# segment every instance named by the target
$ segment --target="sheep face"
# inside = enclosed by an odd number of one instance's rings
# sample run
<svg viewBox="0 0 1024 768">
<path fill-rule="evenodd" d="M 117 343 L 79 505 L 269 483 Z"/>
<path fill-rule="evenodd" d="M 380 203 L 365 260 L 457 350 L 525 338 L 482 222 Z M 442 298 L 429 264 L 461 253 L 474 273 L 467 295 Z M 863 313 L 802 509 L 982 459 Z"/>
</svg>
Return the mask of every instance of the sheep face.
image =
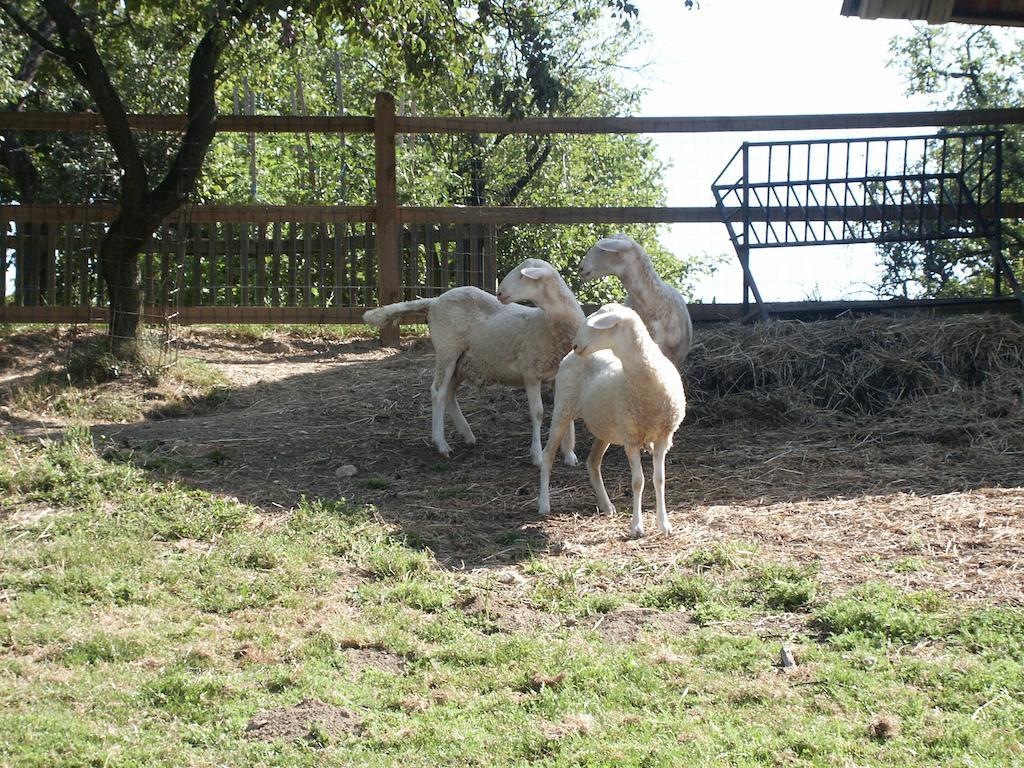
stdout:
<svg viewBox="0 0 1024 768">
<path fill-rule="evenodd" d="M 642 322 L 634 311 L 620 304 L 610 303 L 602 306 L 599 310 L 588 317 L 576 334 L 573 350 L 577 355 L 584 357 L 600 350 L 608 349 L 613 351 L 620 348 L 627 342 L 627 338 L 635 335 L 634 329 L 638 323 L 642 326 Z"/>
<path fill-rule="evenodd" d="M 617 234 L 610 237 L 599 240 L 586 254 L 580 264 L 579 271 L 581 279 L 584 283 L 611 275 L 620 277 L 625 273 L 626 265 L 632 256 L 635 249 L 639 248 L 638 243 L 625 234 Z"/>
<path fill-rule="evenodd" d="M 506 275 L 499 285 L 496 296 L 502 304 L 527 301 L 535 303 L 544 294 L 546 283 L 557 278 L 557 272 L 549 263 L 538 259 L 527 259 Z"/>
</svg>

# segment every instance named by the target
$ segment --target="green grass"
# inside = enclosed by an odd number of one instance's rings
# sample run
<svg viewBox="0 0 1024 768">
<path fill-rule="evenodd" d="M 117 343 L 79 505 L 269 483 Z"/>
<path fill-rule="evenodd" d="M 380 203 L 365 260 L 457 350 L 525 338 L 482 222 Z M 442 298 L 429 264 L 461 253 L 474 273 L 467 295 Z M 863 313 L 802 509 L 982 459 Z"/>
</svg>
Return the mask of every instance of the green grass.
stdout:
<svg viewBox="0 0 1024 768">
<path fill-rule="evenodd" d="M 167 418 L 212 410 L 227 400 L 230 390 L 227 380 L 222 373 L 201 361 L 181 356 L 173 366 L 162 367 L 155 361 L 145 359 L 129 364 L 117 361 L 105 351 L 102 342 L 92 339 L 79 343 L 67 356 L 62 367 L 41 372 L 0 395 L 1 401 L 18 410 L 58 417 L 70 423 L 125 422 L 148 418 Z M 139 388 L 146 389 L 144 397 L 139 397 Z"/>
<path fill-rule="evenodd" d="M 1024 610 L 960 602 L 946 595 L 865 583 L 842 595 L 825 592 L 812 565 L 772 561 L 745 544 L 724 544 L 696 551 L 672 565 L 536 556 L 518 566 L 525 583 L 504 587 L 491 573 L 443 569 L 423 543 L 397 535 L 379 522 L 374 510 L 335 499 L 312 499 L 274 515 L 151 475 L 122 457 L 98 457 L 85 429 L 71 429 L 60 443 L 0 441 L 0 766 L 306 766 L 576 766 L 1008 766 L 1021 763 L 1024 737 Z M 333 733 L 320 722 L 300 741 L 257 742 L 244 739 L 244 726 L 256 713 L 309 698 L 355 710 L 364 725 L 358 734 Z M 696 622 L 685 632 L 646 631 L 633 643 L 607 641 L 581 621 L 629 605 L 691 612 Z M 494 590 L 507 604 L 562 617 L 560 627 L 542 621 L 511 632 L 459 607 Z M 781 639 L 748 628 L 783 614 L 802 618 L 804 629 L 789 639 L 800 666 L 784 675 L 775 667 Z M 386 655 L 402 667 L 357 666 L 354 653 Z M 870 727 L 880 714 L 899 727 Z"/>
<path fill-rule="evenodd" d="M 307 340 L 344 341 L 353 338 L 373 337 L 377 334 L 377 330 L 363 324 L 328 324 L 322 325 L 300 324 L 293 325 L 265 324 L 224 324 L 215 326 L 203 327 L 196 326 L 193 330 L 206 338 L 220 337 L 250 343 L 258 343 L 267 339 L 285 336 Z M 401 325 L 402 337 L 425 337 L 429 333 L 426 324 Z"/>
</svg>

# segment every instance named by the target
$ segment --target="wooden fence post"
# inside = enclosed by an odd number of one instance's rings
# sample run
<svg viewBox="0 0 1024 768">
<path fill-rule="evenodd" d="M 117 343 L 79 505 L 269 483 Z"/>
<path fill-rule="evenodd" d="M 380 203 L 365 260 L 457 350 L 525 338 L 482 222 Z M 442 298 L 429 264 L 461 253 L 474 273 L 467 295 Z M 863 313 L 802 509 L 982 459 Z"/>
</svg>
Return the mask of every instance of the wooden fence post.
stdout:
<svg viewBox="0 0 1024 768">
<path fill-rule="evenodd" d="M 401 280 L 396 173 L 396 141 L 395 100 L 391 93 L 381 92 L 376 94 L 374 124 L 376 179 L 376 250 L 378 271 L 378 299 L 381 306 L 399 301 L 401 296 Z M 399 326 L 396 322 L 381 329 L 381 341 L 384 346 L 399 347 Z"/>
</svg>

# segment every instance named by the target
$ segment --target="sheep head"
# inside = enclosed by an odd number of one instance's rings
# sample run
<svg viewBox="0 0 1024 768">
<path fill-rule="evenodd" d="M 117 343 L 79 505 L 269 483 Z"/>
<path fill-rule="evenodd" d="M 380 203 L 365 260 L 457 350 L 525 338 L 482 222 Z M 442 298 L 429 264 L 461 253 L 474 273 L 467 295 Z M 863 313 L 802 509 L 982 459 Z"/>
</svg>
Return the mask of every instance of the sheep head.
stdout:
<svg viewBox="0 0 1024 768">
<path fill-rule="evenodd" d="M 560 279 L 558 273 L 552 265 L 542 260 L 530 258 L 525 260 L 506 275 L 499 285 L 496 296 L 502 304 L 527 301 L 532 302 L 536 304 L 548 289 L 548 285 L 553 281 Z"/>
<path fill-rule="evenodd" d="M 616 353 L 627 348 L 629 344 L 635 344 L 636 335 L 644 329 L 643 322 L 634 310 L 617 303 L 608 303 L 590 315 L 580 327 L 575 337 L 573 351 L 583 357 L 598 351 L 606 349 Z"/>
<path fill-rule="evenodd" d="M 629 262 L 644 253 L 642 249 L 637 242 L 627 235 L 620 233 L 600 240 L 587 252 L 580 264 L 579 271 L 581 279 L 584 283 L 607 276 L 613 275 L 621 278 L 627 271 Z"/>
</svg>

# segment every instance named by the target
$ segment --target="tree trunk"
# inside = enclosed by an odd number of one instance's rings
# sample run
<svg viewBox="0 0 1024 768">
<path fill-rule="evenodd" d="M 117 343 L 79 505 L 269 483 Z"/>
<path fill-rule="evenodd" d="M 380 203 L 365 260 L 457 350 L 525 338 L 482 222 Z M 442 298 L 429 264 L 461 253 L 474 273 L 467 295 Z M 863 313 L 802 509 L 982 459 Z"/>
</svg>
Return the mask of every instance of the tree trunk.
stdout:
<svg viewBox="0 0 1024 768">
<path fill-rule="evenodd" d="M 138 340 L 141 327 L 142 313 L 140 270 L 138 257 L 159 221 L 154 222 L 153 217 L 145 212 L 134 210 L 123 210 L 112 223 L 100 243 L 99 254 L 101 273 L 105 283 L 109 302 L 108 334 L 112 353 L 120 359 L 136 359 L 139 353 Z"/>
<path fill-rule="evenodd" d="M 111 350 L 117 357 L 134 358 L 138 353 L 137 337 L 141 326 L 141 295 L 138 256 L 158 225 L 184 202 L 193 189 L 215 131 L 217 66 L 226 42 L 225 32 L 226 20 L 215 19 L 196 47 L 189 64 L 187 125 L 178 150 L 164 178 L 151 189 L 148 170 L 130 127 L 126 107 L 95 45 L 95 41 L 70 0 L 43 0 L 42 5 L 57 29 L 62 45 L 53 44 L 23 19 L 13 8 L 5 4 L 3 9 L 38 45 L 64 61 L 79 82 L 88 90 L 104 122 L 106 134 L 121 167 L 120 212 L 101 241 L 99 252 L 100 270 L 107 287 L 110 314 L 108 327 Z M 256 9 L 255 3 L 246 3 L 229 13 L 239 27 L 249 21 Z"/>
</svg>

